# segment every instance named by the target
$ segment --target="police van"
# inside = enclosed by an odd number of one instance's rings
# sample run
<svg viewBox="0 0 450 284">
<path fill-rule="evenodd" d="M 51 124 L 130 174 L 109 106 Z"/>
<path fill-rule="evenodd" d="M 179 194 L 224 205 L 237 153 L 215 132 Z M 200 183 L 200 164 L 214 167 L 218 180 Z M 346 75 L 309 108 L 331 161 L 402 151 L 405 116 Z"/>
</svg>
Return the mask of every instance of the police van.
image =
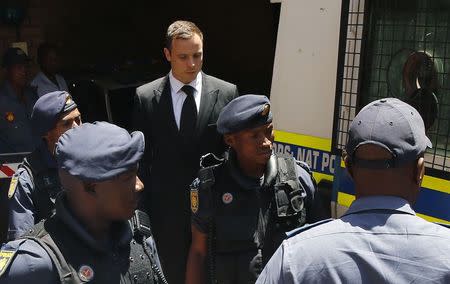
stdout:
<svg viewBox="0 0 450 284">
<path fill-rule="evenodd" d="M 331 203 L 330 213 L 334 217 L 340 217 L 355 198 L 354 185 L 346 172 L 342 157 L 342 151 L 347 140 L 349 125 L 354 117 L 364 105 L 379 98 L 388 97 L 397 97 L 413 105 L 422 114 L 433 148 L 426 151 L 426 173 L 415 209 L 418 215 L 430 221 L 450 224 L 450 0 L 393 0 L 389 1 L 349 0 L 340 1 L 272 0 L 281 4 L 281 8 L 271 91 L 272 109 L 274 113 L 276 152 L 288 154 L 311 165 L 322 192 L 328 192 Z"/>
</svg>

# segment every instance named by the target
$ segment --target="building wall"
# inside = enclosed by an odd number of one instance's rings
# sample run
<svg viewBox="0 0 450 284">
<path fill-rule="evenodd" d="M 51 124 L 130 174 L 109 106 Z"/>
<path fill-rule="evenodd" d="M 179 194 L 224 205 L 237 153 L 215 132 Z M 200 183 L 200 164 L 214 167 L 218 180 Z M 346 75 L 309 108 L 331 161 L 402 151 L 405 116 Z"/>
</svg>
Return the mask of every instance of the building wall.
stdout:
<svg viewBox="0 0 450 284">
<path fill-rule="evenodd" d="M 31 57 L 35 57 L 36 49 L 40 42 L 49 40 L 60 45 L 65 62 L 66 72 L 75 74 L 95 65 L 107 68 L 113 64 L 119 65 L 126 61 L 139 62 L 158 62 L 152 68 L 156 68 L 154 74 L 164 74 L 170 69 L 163 57 L 164 34 L 168 24 L 177 19 L 188 19 L 198 24 L 205 34 L 205 54 L 204 71 L 238 84 L 242 92 L 262 93 L 269 95 L 272 75 L 272 69 L 280 4 L 271 4 L 269 0 L 223 1 L 194 0 L 186 1 L 147 1 L 141 0 L 117 1 L 95 0 L 90 1 L 68 0 L 29 0 L 29 14 L 20 29 L 20 38 L 27 42 Z M 8 47 L 10 43 L 17 40 L 15 28 L 0 24 L 0 52 Z M 33 64 L 33 73 L 37 70 Z"/>
</svg>

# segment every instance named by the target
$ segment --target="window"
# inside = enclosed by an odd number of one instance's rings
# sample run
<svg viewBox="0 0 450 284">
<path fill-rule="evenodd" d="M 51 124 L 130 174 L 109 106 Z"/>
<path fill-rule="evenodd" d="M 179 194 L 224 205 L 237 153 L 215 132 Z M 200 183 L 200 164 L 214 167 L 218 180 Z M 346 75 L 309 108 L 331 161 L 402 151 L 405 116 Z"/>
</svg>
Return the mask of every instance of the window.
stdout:
<svg viewBox="0 0 450 284">
<path fill-rule="evenodd" d="M 385 97 L 396 97 L 410 103 L 421 113 L 427 128 L 427 133 L 433 144 L 433 149 L 428 150 L 425 157 L 427 167 L 439 171 L 450 172 L 450 21 L 450 1 L 438 0 L 391 0 L 377 1 L 349 0 L 348 5 L 348 19 L 343 19 L 346 24 L 345 46 L 340 48 L 346 52 L 342 55 L 343 65 L 338 73 L 342 84 L 337 92 L 337 116 L 333 144 L 337 150 L 343 149 L 347 139 L 348 126 L 358 110 L 371 101 Z"/>
</svg>

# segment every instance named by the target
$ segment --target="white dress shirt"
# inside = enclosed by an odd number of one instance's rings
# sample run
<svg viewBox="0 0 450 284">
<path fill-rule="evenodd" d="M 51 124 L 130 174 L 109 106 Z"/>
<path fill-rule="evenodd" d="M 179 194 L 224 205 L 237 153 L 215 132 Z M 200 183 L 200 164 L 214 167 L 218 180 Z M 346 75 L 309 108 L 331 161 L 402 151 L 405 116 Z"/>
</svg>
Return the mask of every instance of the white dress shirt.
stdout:
<svg viewBox="0 0 450 284">
<path fill-rule="evenodd" d="M 37 88 L 37 93 L 39 97 L 43 96 L 45 94 L 55 91 L 68 91 L 68 87 L 65 80 L 64 79 L 61 75 L 55 74 L 56 82 L 57 80 L 57 85 L 46 76 L 43 72 L 39 72 L 34 78 L 30 84 L 33 87 Z"/>
<path fill-rule="evenodd" d="M 172 71 L 170 71 L 169 76 L 170 83 L 171 87 L 171 94 L 175 119 L 178 129 L 180 128 L 180 123 L 182 108 L 185 100 L 188 95 L 180 89 L 186 84 L 185 84 L 180 81 L 173 76 Z M 197 112 L 199 112 L 200 106 L 201 95 L 202 83 L 202 74 L 203 73 L 199 72 L 195 80 L 194 80 L 188 84 L 193 87 L 195 91 L 193 95 L 196 103 L 197 108 Z"/>
</svg>

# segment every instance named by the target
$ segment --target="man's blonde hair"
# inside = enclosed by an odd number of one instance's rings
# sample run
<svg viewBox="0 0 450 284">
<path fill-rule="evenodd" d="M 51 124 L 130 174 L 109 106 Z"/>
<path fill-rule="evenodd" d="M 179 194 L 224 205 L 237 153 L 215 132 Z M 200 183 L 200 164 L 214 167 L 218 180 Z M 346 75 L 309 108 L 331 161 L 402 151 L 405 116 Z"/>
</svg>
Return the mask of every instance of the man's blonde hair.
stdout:
<svg viewBox="0 0 450 284">
<path fill-rule="evenodd" d="M 171 50 L 173 39 L 188 39 L 192 38 L 196 33 L 200 38 L 203 42 L 203 34 L 199 28 L 193 23 L 189 21 L 179 20 L 174 22 L 168 27 L 166 35 L 166 49 L 167 47 L 170 51 Z"/>
</svg>

